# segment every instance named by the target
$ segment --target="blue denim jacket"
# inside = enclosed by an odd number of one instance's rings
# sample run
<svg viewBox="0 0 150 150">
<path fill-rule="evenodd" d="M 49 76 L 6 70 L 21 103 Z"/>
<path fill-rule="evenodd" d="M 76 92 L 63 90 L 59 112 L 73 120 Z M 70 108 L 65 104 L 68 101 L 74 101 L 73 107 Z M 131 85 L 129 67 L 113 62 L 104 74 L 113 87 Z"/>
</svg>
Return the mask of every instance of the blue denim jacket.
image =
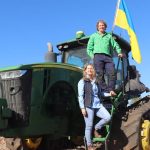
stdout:
<svg viewBox="0 0 150 150">
<path fill-rule="evenodd" d="M 93 93 L 92 91 L 92 102 L 90 106 L 88 107 L 95 108 L 100 108 L 101 104 L 101 101 L 99 97 L 98 96 L 98 87 L 96 83 L 95 84 L 95 80 L 91 81 Z M 84 101 L 84 81 L 82 78 L 78 83 L 78 96 L 79 104 L 80 108 L 85 108 Z M 110 96 L 110 94 L 108 93 L 99 93 L 103 96 Z"/>
</svg>

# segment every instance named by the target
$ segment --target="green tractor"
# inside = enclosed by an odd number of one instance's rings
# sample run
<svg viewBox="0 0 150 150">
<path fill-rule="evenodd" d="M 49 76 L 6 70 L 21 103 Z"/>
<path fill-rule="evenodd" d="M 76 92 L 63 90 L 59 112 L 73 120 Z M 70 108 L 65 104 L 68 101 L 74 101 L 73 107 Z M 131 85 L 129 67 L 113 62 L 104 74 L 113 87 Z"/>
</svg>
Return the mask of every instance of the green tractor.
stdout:
<svg viewBox="0 0 150 150">
<path fill-rule="evenodd" d="M 45 63 L 40 63 L 16 66 L 4 68 L 0 68 L 0 145 L 0 149 L 9 150 L 44 150 L 87 149 L 84 140 L 84 121 L 78 103 L 78 98 L 77 85 L 82 76 L 82 69 L 85 64 L 93 62 L 86 53 L 86 46 L 90 36 L 85 36 L 83 32 L 78 32 L 75 39 L 58 44 L 57 47 L 60 52 L 59 54 L 53 52 L 50 44 L 48 45 L 49 49 L 45 57 L 46 61 Z M 150 150 L 150 96 L 141 97 L 141 93 L 149 90 L 140 81 L 133 84 L 134 79 L 132 70 L 136 67 L 130 65 L 128 57 L 131 48 L 130 47 L 129 43 L 119 36 L 115 34 L 112 35 L 122 48 L 125 57 L 120 60 L 114 52 L 113 57 L 116 68 L 116 88 L 117 96 L 108 99 L 104 99 L 103 103 L 112 115 L 112 119 L 110 123 L 105 126 L 103 130 L 103 138 L 93 138 L 94 143 L 97 145 L 97 149 L 114 150 Z M 110 80 L 105 76 L 107 84 Z M 57 58 L 61 59 L 61 61 L 57 62 Z M 143 88 L 141 89 L 141 84 Z"/>
</svg>

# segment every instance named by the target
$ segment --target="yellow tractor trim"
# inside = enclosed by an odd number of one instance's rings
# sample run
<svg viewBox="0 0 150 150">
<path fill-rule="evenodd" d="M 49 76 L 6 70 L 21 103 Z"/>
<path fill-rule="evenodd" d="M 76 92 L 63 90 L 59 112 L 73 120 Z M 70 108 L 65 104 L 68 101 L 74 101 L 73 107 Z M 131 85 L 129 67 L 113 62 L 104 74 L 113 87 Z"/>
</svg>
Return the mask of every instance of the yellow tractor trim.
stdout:
<svg viewBox="0 0 150 150">
<path fill-rule="evenodd" d="M 144 120 L 144 122 L 142 124 L 141 138 L 142 146 L 143 150 L 150 150 L 150 121 L 148 120 Z"/>
<path fill-rule="evenodd" d="M 25 145 L 30 149 L 35 150 L 39 147 L 40 143 L 41 145 L 42 137 L 38 137 L 40 138 L 33 138 L 25 139 L 24 144 L 25 142 Z"/>
</svg>

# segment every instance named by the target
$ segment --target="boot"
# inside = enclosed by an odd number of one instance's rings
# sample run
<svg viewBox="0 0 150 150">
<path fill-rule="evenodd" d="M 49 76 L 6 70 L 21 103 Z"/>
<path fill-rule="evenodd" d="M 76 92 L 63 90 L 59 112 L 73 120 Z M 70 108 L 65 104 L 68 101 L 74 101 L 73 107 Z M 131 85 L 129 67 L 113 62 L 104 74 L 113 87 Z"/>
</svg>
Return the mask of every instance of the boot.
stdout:
<svg viewBox="0 0 150 150">
<path fill-rule="evenodd" d="M 98 132 L 97 130 L 94 130 L 94 136 L 97 138 L 101 138 L 102 137 Z"/>
</svg>

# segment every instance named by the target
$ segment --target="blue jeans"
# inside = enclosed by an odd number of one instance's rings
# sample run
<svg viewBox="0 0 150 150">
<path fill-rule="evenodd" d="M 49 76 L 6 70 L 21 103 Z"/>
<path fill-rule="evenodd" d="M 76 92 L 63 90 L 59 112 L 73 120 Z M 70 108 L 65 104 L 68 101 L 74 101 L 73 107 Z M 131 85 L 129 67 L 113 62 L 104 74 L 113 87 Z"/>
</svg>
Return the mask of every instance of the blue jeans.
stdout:
<svg viewBox="0 0 150 150">
<path fill-rule="evenodd" d="M 112 57 L 108 55 L 104 54 L 95 54 L 94 57 L 94 65 L 97 75 L 98 82 L 100 86 L 103 91 L 107 91 L 108 92 L 115 89 L 115 84 L 116 78 L 115 71 L 115 67 Z M 107 86 L 104 78 L 104 74 L 106 74 L 108 78 L 108 86 Z"/>
<path fill-rule="evenodd" d="M 101 104 L 100 108 L 96 109 L 98 108 L 91 108 L 87 107 L 86 109 L 87 113 L 87 117 L 84 117 L 85 123 L 85 136 L 87 143 L 87 145 L 91 145 L 92 143 L 92 133 L 93 127 L 94 115 L 96 112 L 96 116 L 97 116 L 102 119 L 95 125 L 95 129 L 101 129 L 104 125 L 110 121 L 111 117 L 111 116 L 104 106 L 102 105 Z"/>
</svg>

